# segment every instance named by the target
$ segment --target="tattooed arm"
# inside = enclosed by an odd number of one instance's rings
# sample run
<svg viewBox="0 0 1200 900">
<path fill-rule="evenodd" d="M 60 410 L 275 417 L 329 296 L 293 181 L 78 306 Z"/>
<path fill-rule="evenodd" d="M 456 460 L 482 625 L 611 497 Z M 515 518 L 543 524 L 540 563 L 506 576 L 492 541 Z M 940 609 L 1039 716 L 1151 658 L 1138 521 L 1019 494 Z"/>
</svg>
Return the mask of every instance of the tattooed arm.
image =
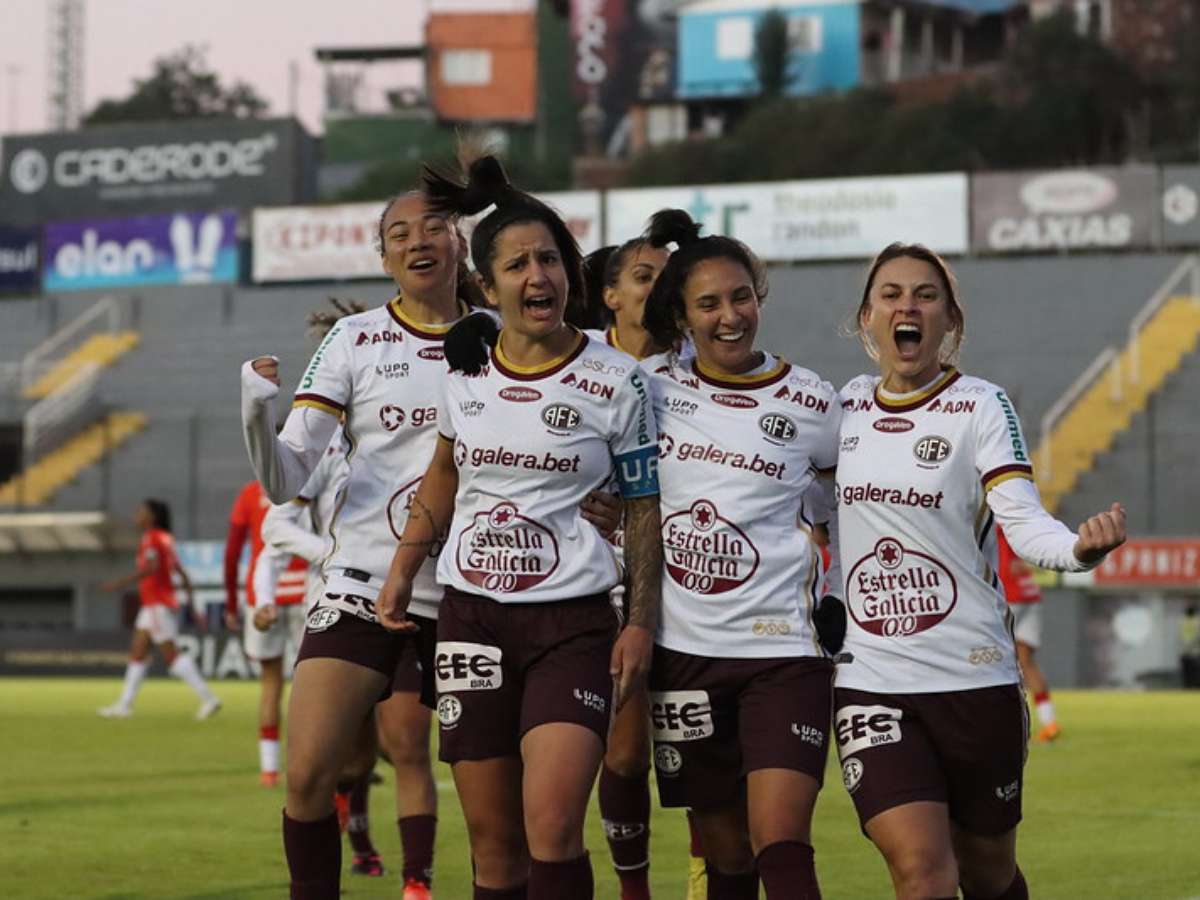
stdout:
<svg viewBox="0 0 1200 900">
<path fill-rule="evenodd" d="M 659 499 L 658 494 L 625 499 L 625 553 L 630 583 L 628 623 L 614 646 L 611 661 L 611 673 L 617 681 L 614 706 L 619 710 L 628 698 L 641 689 L 648 674 L 661 605 L 661 587 L 663 560 Z"/>
<path fill-rule="evenodd" d="M 406 523 L 376 605 L 380 623 L 391 631 L 414 631 L 416 626 L 406 618 L 406 611 L 411 600 L 412 580 L 452 519 L 458 483 L 458 471 L 453 458 L 453 442 L 439 435 L 433 458 L 411 503 Z"/>
</svg>

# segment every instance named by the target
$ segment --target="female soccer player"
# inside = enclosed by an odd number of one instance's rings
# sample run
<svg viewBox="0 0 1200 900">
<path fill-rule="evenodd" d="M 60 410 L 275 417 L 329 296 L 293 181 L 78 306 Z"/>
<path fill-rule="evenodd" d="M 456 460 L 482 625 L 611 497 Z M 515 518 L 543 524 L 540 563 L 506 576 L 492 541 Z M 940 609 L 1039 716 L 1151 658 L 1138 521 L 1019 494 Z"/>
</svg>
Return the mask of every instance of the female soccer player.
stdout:
<svg viewBox="0 0 1200 900">
<path fill-rule="evenodd" d="M 438 420 L 439 442 L 419 488 L 380 600 L 380 619 L 401 632 L 414 626 L 404 617 L 423 558 L 450 525 L 437 575 L 446 588 L 438 623 L 437 683 L 441 759 L 451 763 L 471 842 L 476 898 L 591 898 L 592 872 L 583 844 L 583 825 L 589 793 L 603 755 L 611 711 L 638 690 L 649 664 L 660 576 L 654 418 L 643 377 L 633 361 L 564 322 L 568 302 L 581 291 L 580 252 L 564 223 L 550 208 L 510 186 L 497 160 L 486 156 L 471 163 L 465 187 L 428 171 L 425 189 L 442 210 L 471 215 L 495 204 L 472 234 L 472 256 L 489 301 L 501 313 L 502 329 L 488 365 L 476 376 L 453 372 L 445 383 Z M 615 642 L 617 623 L 607 595 L 620 577 L 615 559 L 601 532 L 580 517 L 578 508 L 588 489 L 605 484 L 615 466 L 623 496 L 631 588 L 629 623 Z"/>
<path fill-rule="evenodd" d="M 243 366 L 243 417 L 248 448 L 257 475 L 273 502 L 285 502 L 299 495 L 342 419 L 354 450 L 347 455 L 348 476 L 331 531 L 336 546 L 325 566 L 325 592 L 309 617 L 294 677 L 289 709 L 287 800 L 284 815 L 284 840 L 295 898 L 337 898 L 339 889 L 340 841 L 332 800 L 337 782 L 363 725 L 379 700 L 387 700 L 388 733 L 400 736 L 393 754 L 424 770 L 401 809 L 414 827 L 401 823 L 407 869 L 431 869 L 436 796 L 428 754 L 429 715 L 410 683 L 391 693 L 398 666 L 415 641 L 431 661 L 438 594 L 430 561 L 419 578 L 414 611 L 424 626 L 414 637 L 398 638 L 376 626 L 375 599 L 434 438 L 436 407 L 430 399 L 445 372 L 441 342 L 446 329 L 465 311 L 458 290 L 458 266 L 466 248 L 452 221 L 429 208 L 422 195 L 413 191 L 388 203 L 380 222 L 382 265 L 398 286 L 398 295 L 382 307 L 342 319 L 330 330 L 305 371 L 284 429 L 276 438 L 271 401 L 280 388 L 276 360 L 265 356 Z M 413 876 L 406 888 L 406 900 L 428 897 L 428 879 Z"/>
<path fill-rule="evenodd" d="M 192 605 L 192 586 L 187 574 L 179 563 L 172 534 L 169 507 L 163 500 L 145 499 L 135 512 L 135 522 L 143 531 L 137 554 L 137 569 L 128 575 L 102 583 L 101 588 L 107 591 L 119 591 L 136 582 L 141 606 L 137 619 L 121 695 L 116 703 L 97 710 L 105 718 L 126 718 L 132 715 L 133 704 L 148 668 L 146 661 L 152 644 L 159 646 L 170 673 L 186 682 L 202 700 L 195 718 L 207 719 L 221 709 L 221 701 L 212 693 L 189 655 L 179 653 L 175 641 L 179 631 L 175 612 L 178 606 L 172 581 L 172 575 L 178 575 L 183 585 L 188 606 Z"/>
<path fill-rule="evenodd" d="M 822 573 L 810 522 L 801 520 L 806 495 L 822 471 L 830 475 L 836 463 L 840 406 L 830 383 L 755 346 L 767 284 L 761 263 L 741 242 L 723 236 L 698 237 L 699 226 L 680 210 L 664 210 L 653 216 L 647 233 L 653 245 L 677 244 L 645 303 L 645 327 L 657 346 L 677 346 L 686 334 L 694 350 L 647 359 L 660 441 L 659 469 L 664 545 L 663 610 L 649 683 L 658 787 L 663 806 L 690 806 L 701 834 L 708 863 L 709 898 L 757 898 L 759 876 L 769 898 L 819 898 L 810 826 L 824 771 L 831 713 L 833 664 L 819 647 L 811 621 Z"/>
<path fill-rule="evenodd" d="M 892 244 L 872 264 L 856 317 L 858 333 L 880 374 L 855 377 L 842 391 L 843 415 L 837 476 L 840 552 L 848 617 L 844 662 L 837 672 L 835 725 L 845 783 L 864 829 L 886 860 L 898 898 L 952 898 L 961 884 L 966 900 L 1015 900 L 1029 896 L 1015 856 L 1027 738 L 1027 716 L 1006 605 L 996 572 L 995 524 L 1001 523 L 1016 553 L 1044 568 L 1074 571 L 1093 566 L 1125 539 L 1125 514 L 1119 503 L 1082 523 L 1076 535 L 1042 508 L 1018 418 L 1002 388 L 953 368 L 966 323 L 954 278 L 941 257 L 919 245 Z"/>
</svg>

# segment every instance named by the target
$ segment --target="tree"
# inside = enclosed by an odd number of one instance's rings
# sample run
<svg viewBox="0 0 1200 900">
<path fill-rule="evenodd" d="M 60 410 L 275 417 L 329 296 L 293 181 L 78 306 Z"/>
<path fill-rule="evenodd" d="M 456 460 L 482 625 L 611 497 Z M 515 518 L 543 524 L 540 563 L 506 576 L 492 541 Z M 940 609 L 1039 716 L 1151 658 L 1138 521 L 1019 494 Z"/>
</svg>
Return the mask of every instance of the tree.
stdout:
<svg viewBox="0 0 1200 900">
<path fill-rule="evenodd" d="M 782 95 L 793 79 L 793 74 L 790 70 L 788 23 L 786 15 L 776 7 L 764 14 L 756 29 L 753 62 L 759 86 L 759 94 L 765 100 L 772 100 Z"/>
<path fill-rule="evenodd" d="M 84 126 L 111 123 L 222 117 L 253 118 L 262 115 L 268 108 L 267 102 L 248 84 L 238 81 L 227 87 L 222 85 L 217 74 L 208 69 L 205 49 L 192 45 L 185 45 L 180 50 L 154 60 L 152 73 L 148 78 L 135 80 L 134 90 L 126 99 L 104 100 L 84 119 Z"/>
</svg>

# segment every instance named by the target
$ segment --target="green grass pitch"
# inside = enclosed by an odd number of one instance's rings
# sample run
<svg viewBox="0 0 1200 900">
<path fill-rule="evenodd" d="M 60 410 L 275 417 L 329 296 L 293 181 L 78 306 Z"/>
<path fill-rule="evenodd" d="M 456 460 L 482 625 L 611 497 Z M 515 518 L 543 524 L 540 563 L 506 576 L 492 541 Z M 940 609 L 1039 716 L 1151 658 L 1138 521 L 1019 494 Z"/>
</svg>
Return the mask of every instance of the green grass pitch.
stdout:
<svg viewBox="0 0 1200 900">
<path fill-rule="evenodd" d="M 134 719 L 112 722 L 96 717 L 95 709 L 117 697 L 116 680 L 0 679 L 0 895 L 8 898 L 170 898 L 252 900 L 286 897 L 287 881 L 280 840 L 281 791 L 257 786 L 256 686 L 248 683 L 217 683 L 226 708 L 213 721 L 194 722 L 194 696 L 179 683 L 153 680 L 145 684 Z M 1200 899 L 1200 694 L 1063 692 L 1055 694 L 1065 735 L 1056 745 L 1030 747 L 1019 855 L 1034 897 L 1044 900 Z M 826 900 L 891 897 L 886 869 L 861 834 L 832 763 L 813 827 L 819 875 Z M 447 767 L 437 763 L 441 803 L 435 882 L 437 900 L 470 900 L 467 842 Z M 687 838 L 682 813 L 654 810 L 651 876 L 656 899 L 683 897 Z M 373 835 L 387 865 L 396 872 L 399 852 L 390 774 L 382 767 L 387 782 L 372 792 Z M 588 842 L 597 876 L 597 898 L 618 896 L 595 808 L 588 821 Z M 347 874 L 342 883 L 345 898 L 396 898 L 399 892 L 392 876 L 372 880 Z"/>
</svg>

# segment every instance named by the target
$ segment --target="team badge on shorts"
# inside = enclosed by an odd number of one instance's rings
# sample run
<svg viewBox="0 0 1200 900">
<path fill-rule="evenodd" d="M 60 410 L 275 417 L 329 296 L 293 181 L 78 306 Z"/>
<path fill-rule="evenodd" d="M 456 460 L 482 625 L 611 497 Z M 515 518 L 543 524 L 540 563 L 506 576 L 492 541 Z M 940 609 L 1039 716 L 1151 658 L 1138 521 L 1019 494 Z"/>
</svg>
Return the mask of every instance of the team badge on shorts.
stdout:
<svg viewBox="0 0 1200 900">
<path fill-rule="evenodd" d="M 454 695 L 445 695 L 438 699 L 437 708 L 437 716 L 441 726 L 448 729 L 454 727 L 458 722 L 463 712 L 462 703 Z"/>
<path fill-rule="evenodd" d="M 846 789 L 849 793 L 853 793 L 860 783 L 864 772 L 864 764 L 858 759 L 853 757 L 848 759 L 843 763 L 842 768 L 843 782 Z"/>
<path fill-rule="evenodd" d="M 320 632 L 326 630 L 339 621 L 341 614 L 340 610 L 328 607 L 316 607 L 308 616 L 306 622 L 306 629 L 310 632 Z"/>
<path fill-rule="evenodd" d="M 667 776 L 674 776 L 681 770 L 683 763 L 682 756 L 674 747 L 667 745 L 661 745 L 655 748 L 654 755 L 655 768 L 660 775 Z"/>
</svg>

